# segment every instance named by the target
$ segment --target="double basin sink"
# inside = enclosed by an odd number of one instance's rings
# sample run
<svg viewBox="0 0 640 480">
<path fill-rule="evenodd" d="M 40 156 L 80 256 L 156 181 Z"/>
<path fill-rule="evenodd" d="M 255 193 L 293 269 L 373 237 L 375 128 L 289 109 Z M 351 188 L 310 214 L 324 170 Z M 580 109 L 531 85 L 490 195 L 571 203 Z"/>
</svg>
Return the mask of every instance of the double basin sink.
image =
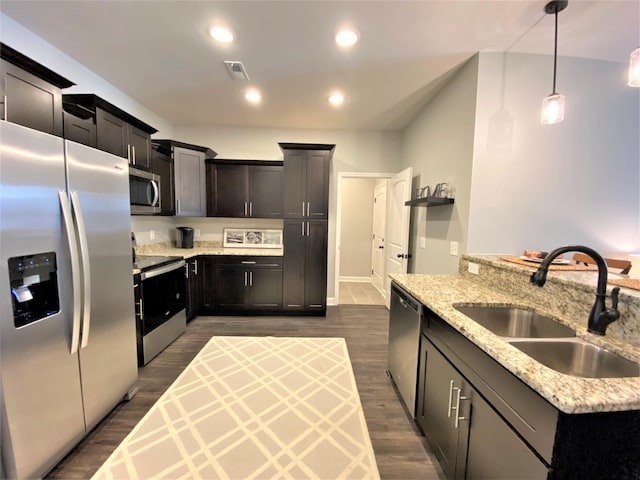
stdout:
<svg viewBox="0 0 640 480">
<path fill-rule="evenodd" d="M 536 312 L 522 308 L 509 306 L 474 305 L 472 306 L 456 306 L 457 310 L 500 337 L 505 337 L 509 343 L 542 364 L 563 374 L 591 378 L 607 378 L 636 377 L 640 376 L 640 364 L 629 360 L 577 337 L 575 330 Z"/>
</svg>

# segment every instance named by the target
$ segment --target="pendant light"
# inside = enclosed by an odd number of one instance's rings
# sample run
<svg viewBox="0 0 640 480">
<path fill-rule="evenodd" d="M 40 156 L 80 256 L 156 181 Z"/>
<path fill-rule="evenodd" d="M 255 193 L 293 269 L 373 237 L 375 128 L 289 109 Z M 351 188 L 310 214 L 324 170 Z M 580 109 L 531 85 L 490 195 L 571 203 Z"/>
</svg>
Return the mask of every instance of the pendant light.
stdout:
<svg viewBox="0 0 640 480">
<path fill-rule="evenodd" d="M 553 0 L 546 5 L 544 9 L 545 13 L 555 15 L 555 29 L 554 52 L 553 77 L 553 88 L 552 93 L 543 100 L 542 105 L 541 124 L 554 124 L 562 121 L 564 117 L 565 97 L 556 92 L 556 79 L 557 57 L 558 21 L 558 13 L 566 8 L 568 4 L 568 0 Z"/>
<path fill-rule="evenodd" d="M 630 58 L 629 66 L 628 85 L 632 87 L 640 87 L 640 46 L 631 53 Z"/>
</svg>

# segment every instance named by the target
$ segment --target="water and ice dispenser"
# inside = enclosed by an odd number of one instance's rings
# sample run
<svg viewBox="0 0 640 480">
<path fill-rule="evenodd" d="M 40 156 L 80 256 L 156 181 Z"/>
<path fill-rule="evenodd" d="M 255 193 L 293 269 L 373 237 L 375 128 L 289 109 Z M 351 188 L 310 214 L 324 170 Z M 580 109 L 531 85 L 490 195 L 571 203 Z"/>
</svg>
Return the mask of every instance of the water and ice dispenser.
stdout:
<svg viewBox="0 0 640 480">
<path fill-rule="evenodd" d="M 59 312 L 60 308 L 57 273 L 56 256 L 55 252 L 48 252 L 9 258 L 8 262 L 14 322 L 16 328 L 21 327 Z"/>
</svg>

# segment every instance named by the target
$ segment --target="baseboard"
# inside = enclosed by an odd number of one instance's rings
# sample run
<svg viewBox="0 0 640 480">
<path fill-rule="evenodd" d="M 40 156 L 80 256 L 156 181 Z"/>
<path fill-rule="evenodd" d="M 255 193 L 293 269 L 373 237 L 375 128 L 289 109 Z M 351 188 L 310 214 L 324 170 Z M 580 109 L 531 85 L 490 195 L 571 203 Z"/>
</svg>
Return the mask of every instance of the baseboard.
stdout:
<svg viewBox="0 0 640 480">
<path fill-rule="evenodd" d="M 346 276 L 340 276 L 339 279 L 340 282 L 356 282 L 363 283 L 361 282 L 371 283 L 371 277 L 369 276 L 364 277 Z"/>
<path fill-rule="evenodd" d="M 327 297 L 327 306 L 334 306 L 338 305 L 338 304 L 335 297 Z"/>
</svg>

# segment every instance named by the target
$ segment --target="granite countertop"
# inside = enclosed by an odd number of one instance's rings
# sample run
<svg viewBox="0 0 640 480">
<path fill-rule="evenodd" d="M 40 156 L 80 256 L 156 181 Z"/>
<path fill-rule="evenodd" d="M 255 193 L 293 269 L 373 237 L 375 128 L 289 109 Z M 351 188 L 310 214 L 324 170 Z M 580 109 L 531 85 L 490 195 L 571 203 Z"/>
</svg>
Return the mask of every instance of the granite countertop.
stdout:
<svg viewBox="0 0 640 480">
<path fill-rule="evenodd" d="M 461 275 L 394 274 L 390 277 L 399 285 L 529 386 L 562 412 L 570 414 L 612 411 L 640 410 L 640 377 L 598 379 L 577 377 L 560 373 L 541 364 L 455 309 L 455 305 L 466 304 L 518 305 L 530 306 L 521 297 L 486 287 Z M 575 324 L 547 311 L 542 306 L 535 309 L 575 329 L 577 337 L 601 346 L 632 360 L 640 361 L 640 347 L 587 333 L 585 319 L 583 327 L 576 328 Z"/>
<path fill-rule="evenodd" d="M 170 247 L 165 249 L 147 252 L 143 255 L 181 256 L 186 259 L 201 255 L 208 255 L 223 256 L 227 255 L 234 256 L 283 256 L 283 248 L 232 248 L 218 247 L 196 246 L 193 248 L 182 248 Z"/>
</svg>

